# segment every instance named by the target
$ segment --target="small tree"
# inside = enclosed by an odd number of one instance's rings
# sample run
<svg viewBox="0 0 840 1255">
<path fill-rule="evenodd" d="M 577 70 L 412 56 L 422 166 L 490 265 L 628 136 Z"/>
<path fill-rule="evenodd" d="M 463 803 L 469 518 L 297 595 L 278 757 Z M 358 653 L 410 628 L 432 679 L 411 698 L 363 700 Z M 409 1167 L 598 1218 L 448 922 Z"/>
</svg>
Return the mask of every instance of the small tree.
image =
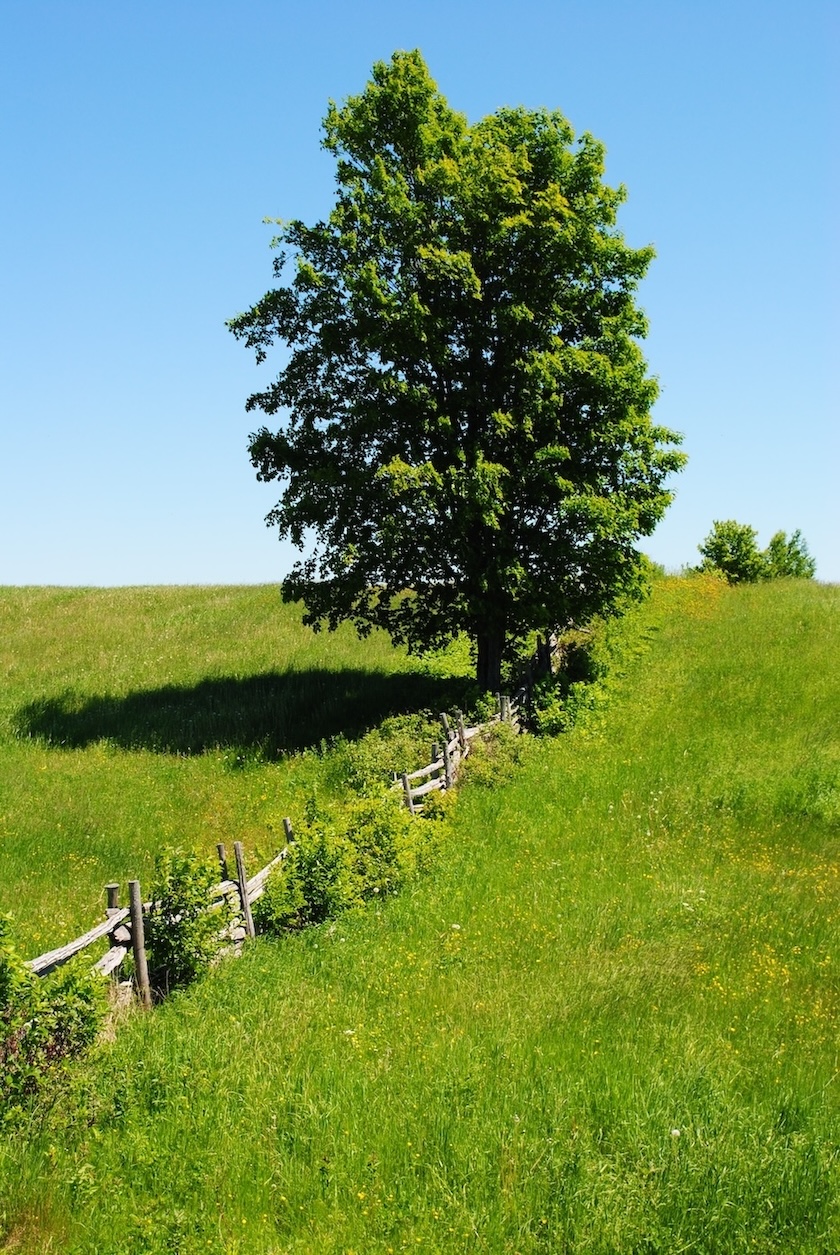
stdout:
<svg viewBox="0 0 840 1255">
<path fill-rule="evenodd" d="M 709 535 L 698 548 L 703 558 L 700 570 L 713 570 L 722 573 L 730 583 L 756 582 L 765 575 L 765 561 L 757 546 L 757 531 L 750 526 L 732 520 L 716 521 Z"/>
<path fill-rule="evenodd" d="M 630 249 L 614 224 L 625 191 L 604 184 L 604 148 L 589 133 L 578 138 L 560 113 L 506 108 L 472 125 L 448 106 L 416 50 L 377 64 L 365 92 L 327 111 L 324 146 L 337 160 L 337 203 L 325 223 L 285 223 L 278 238 L 277 286 L 228 325 L 262 360 L 276 340 L 292 351 L 274 384 L 250 397 L 246 408 L 281 417 L 280 431 L 263 427 L 251 436 L 250 454 L 260 480 L 283 482 L 283 496 L 267 519 L 300 548 L 315 546 L 283 582 L 284 599 L 303 599 L 312 626 L 352 620 L 362 634 L 379 625 L 414 650 L 441 644 L 463 631 L 476 643 L 478 681 L 484 690 L 498 687 L 502 660 L 531 629 L 546 631 L 614 608 L 644 584 L 636 540 L 651 533 L 672 497 L 662 484 L 683 462 L 676 435 L 649 419 L 657 391 L 638 345 L 647 325 L 633 295 L 653 256 L 652 248 Z"/>
<path fill-rule="evenodd" d="M 816 565 L 799 530 L 795 531 L 789 539 L 783 531 L 776 532 L 765 551 L 760 551 L 757 546 L 757 531 L 748 525 L 728 520 L 714 522 L 712 532 L 698 548 L 703 558 L 700 570 L 714 570 L 723 574 L 730 583 L 741 583 L 781 577 L 812 578 L 815 573 Z"/>
<path fill-rule="evenodd" d="M 794 578 L 813 578 L 816 570 L 816 563 L 809 553 L 801 532 L 797 529 L 789 539 L 783 531 L 777 532 L 772 538 L 764 554 L 767 578 L 787 577 Z"/>
</svg>

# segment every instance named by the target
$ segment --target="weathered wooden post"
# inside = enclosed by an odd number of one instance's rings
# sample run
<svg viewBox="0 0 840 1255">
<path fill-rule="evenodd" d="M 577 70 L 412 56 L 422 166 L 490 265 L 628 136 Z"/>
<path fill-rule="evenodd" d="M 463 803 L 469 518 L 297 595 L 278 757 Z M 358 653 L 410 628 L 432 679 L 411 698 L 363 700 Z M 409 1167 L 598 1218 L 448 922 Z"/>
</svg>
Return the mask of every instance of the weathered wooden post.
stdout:
<svg viewBox="0 0 840 1255">
<path fill-rule="evenodd" d="M 283 820 L 284 831 L 287 843 L 294 843 L 294 836 L 293 829 L 290 818 L 286 817 Z"/>
<path fill-rule="evenodd" d="M 220 842 L 217 845 L 217 854 L 219 862 L 222 881 L 226 881 L 230 879 L 228 869 L 226 854 L 226 849 L 224 843 Z"/>
<path fill-rule="evenodd" d="M 407 773 L 403 773 L 402 780 L 406 803 L 410 813 L 413 815 L 415 814 L 415 809 L 411 791 L 411 788 Z"/>
<path fill-rule="evenodd" d="M 466 754 L 467 746 L 466 731 L 464 721 L 463 714 L 460 710 L 456 710 L 455 714 L 457 718 L 457 726 L 458 736 L 462 754 Z"/>
<path fill-rule="evenodd" d="M 106 890 L 107 898 L 106 916 L 110 917 L 119 911 L 119 893 L 120 887 L 119 883 L 110 882 L 105 886 Z"/>
<path fill-rule="evenodd" d="M 242 843 L 238 840 L 234 844 L 239 894 L 247 937 L 254 938 L 255 932 L 252 914 L 248 898 L 247 879 L 245 868 Z"/>
<path fill-rule="evenodd" d="M 132 945 L 138 996 L 144 1009 L 150 1010 L 152 1003 L 145 944 L 143 917 L 143 907 L 139 880 L 129 880 L 129 906 L 131 926 Z"/>
<path fill-rule="evenodd" d="M 448 718 L 445 713 L 441 713 L 440 718 L 444 736 L 443 751 L 444 772 L 445 786 L 447 789 L 451 788 L 453 781 L 453 767 L 450 749 L 450 744 L 451 736 Z"/>
</svg>

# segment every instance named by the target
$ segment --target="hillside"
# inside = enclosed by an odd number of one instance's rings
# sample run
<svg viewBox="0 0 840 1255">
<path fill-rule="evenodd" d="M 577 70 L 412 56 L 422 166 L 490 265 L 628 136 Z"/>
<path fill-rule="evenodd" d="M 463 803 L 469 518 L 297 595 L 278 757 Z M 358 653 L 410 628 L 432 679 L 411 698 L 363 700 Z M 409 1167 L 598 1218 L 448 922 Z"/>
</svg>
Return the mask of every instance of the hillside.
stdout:
<svg viewBox="0 0 840 1255">
<path fill-rule="evenodd" d="M 155 851 L 163 845 L 184 845 L 213 853 L 216 842 L 242 840 L 251 858 L 275 853 L 284 814 L 296 815 L 313 789 L 327 794 L 343 787 L 341 753 L 322 754 L 324 744 L 354 738 L 390 715 L 451 704 L 462 687 L 395 649 L 381 632 L 360 642 L 352 628 L 316 635 L 302 626 L 300 607 L 282 605 L 277 587 L 246 588 L 0 589 L 0 911 L 12 911 L 20 945 L 32 954 L 64 942 L 102 916 L 105 883 L 150 875 Z M 414 766 L 400 761 L 406 747 L 394 746 L 393 770 Z"/>
<path fill-rule="evenodd" d="M 397 899 L 280 941 L 261 941 L 149 1016 L 132 1016 L 78 1073 L 77 1089 L 22 1137 L 0 1137 L 0 1232 L 8 1250 L 123 1255 L 217 1252 L 280 1255 L 397 1252 L 771 1252 L 815 1255 L 840 1249 L 837 1058 L 840 775 L 838 634 L 840 589 L 802 582 L 729 589 L 711 579 L 657 584 L 652 600 L 625 624 L 621 657 L 599 703 L 570 734 L 529 744 L 517 773 L 498 787 L 464 786 L 454 813 L 454 834 L 426 877 Z M 56 750 L 8 741 L 9 752 L 49 756 Z M 169 756 L 160 754 L 147 770 L 168 772 Z"/>
</svg>

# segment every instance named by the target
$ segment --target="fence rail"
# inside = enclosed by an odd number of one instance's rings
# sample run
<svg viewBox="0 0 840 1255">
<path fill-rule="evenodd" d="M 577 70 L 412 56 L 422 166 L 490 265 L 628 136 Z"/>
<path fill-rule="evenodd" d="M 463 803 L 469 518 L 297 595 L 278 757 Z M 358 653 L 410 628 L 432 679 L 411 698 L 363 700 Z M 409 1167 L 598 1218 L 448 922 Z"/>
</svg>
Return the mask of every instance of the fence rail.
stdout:
<svg viewBox="0 0 840 1255">
<path fill-rule="evenodd" d="M 93 970 L 105 977 L 115 978 L 130 951 L 134 958 L 134 978 L 137 995 L 145 1006 L 152 1005 L 145 948 L 144 920 L 155 904 L 142 901 L 139 881 L 133 880 L 128 882 L 131 906 L 119 907 L 120 884 L 112 882 L 106 886 L 107 898 L 106 919 L 73 940 L 27 961 L 25 965 L 36 976 L 45 977 L 91 946 L 107 937 L 113 943 L 107 952 L 93 964 Z M 247 936 L 254 937 L 254 926 L 250 908 L 264 893 L 269 876 L 288 856 L 289 845 L 294 839 L 291 821 L 287 818 L 283 821 L 287 844 L 272 860 L 251 877 L 247 879 L 241 843 L 235 842 L 234 850 L 238 879 L 229 879 L 225 846 L 220 844 L 217 848 L 223 879 L 209 890 L 207 902 L 209 910 L 227 901 L 233 912 L 233 918 L 219 933 L 220 941 L 238 944 Z"/>
<path fill-rule="evenodd" d="M 524 726 L 530 694 L 529 686 L 523 683 L 512 696 L 500 694 L 496 697 L 497 711 L 488 722 L 474 727 L 466 727 L 460 710 L 455 712 L 454 728 L 447 714 L 441 712 L 440 719 L 443 742 L 433 744 L 429 763 L 409 773 L 404 773 L 394 781 L 393 788 L 402 789 L 405 802 L 411 814 L 422 814 L 425 799 L 430 794 L 451 788 L 456 781 L 462 765 L 471 752 L 472 741 L 484 731 L 499 722 L 506 722 L 521 732 Z"/>
</svg>

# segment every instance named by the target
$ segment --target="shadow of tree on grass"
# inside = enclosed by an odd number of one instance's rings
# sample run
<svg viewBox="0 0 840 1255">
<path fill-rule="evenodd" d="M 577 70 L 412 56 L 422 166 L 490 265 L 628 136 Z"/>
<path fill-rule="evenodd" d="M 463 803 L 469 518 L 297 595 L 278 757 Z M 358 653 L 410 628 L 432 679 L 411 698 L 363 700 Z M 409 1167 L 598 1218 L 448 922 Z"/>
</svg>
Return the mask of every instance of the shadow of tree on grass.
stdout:
<svg viewBox="0 0 840 1255">
<path fill-rule="evenodd" d="M 227 677 L 206 679 L 191 687 L 168 686 L 134 692 L 124 696 L 80 696 L 71 691 L 27 704 L 18 711 L 14 721 L 17 736 L 37 738 L 54 746 L 80 748 L 102 739 L 124 748 L 182 755 L 198 755 L 210 749 L 236 750 L 248 756 L 271 759 L 315 745 L 340 734 L 352 740 L 392 715 L 450 709 L 464 698 L 468 682 L 409 672 L 394 674 L 354 668 L 331 671 L 321 669 L 265 674 L 244 678 Z"/>
</svg>

